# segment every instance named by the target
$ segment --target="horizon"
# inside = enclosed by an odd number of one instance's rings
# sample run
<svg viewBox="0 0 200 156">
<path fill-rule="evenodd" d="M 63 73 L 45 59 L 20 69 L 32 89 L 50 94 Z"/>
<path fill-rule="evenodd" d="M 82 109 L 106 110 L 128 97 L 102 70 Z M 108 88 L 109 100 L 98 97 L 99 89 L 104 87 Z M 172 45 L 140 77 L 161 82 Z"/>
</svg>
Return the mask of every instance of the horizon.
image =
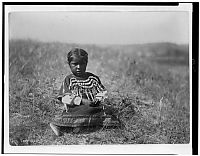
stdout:
<svg viewBox="0 0 200 156">
<path fill-rule="evenodd" d="M 161 42 L 157 41 L 159 42 L 154 42 L 138 43 L 122 44 L 105 44 L 89 43 L 73 43 L 62 41 L 42 41 L 38 39 L 24 38 L 13 38 L 15 39 L 11 38 L 13 39 L 9 39 L 9 41 L 28 41 L 33 42 L 48 43 L 53 43 L 68 44 L 73 45 L 71 44 L 86 45 L 102 46 L 130 46 L 135 45 L 154 44 L 171 44 L 187 46 L 190 44 L 188 43 L 178 43 L 165 41 Z"/>
</svg>

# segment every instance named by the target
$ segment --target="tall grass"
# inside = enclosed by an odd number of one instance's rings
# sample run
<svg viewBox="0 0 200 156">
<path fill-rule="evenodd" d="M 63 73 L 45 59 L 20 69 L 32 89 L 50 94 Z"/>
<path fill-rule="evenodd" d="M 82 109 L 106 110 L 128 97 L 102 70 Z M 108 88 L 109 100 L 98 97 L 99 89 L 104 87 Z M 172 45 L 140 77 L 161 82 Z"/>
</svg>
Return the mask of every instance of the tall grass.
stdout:
<svg viewBox="0 0 200 156">
<path fill-rule="evenodd" d="M 9 44 L 9 106 L 10 144 L 15 146 L 32 145 L 69 144 L 155 144 L 190 143 L 190 131 L 189 78 L 188 59 L 187 46 L 186 49 L 177 45 L 167 43 L 161 46 L 160 44 L 151 45 L 139 45 L 100 47 L 93 45 L 85 45 L 58 43 L 50 43 L 28 40 L 11 40 Z M 109 97 L 108 102 L 118 110 L 118 115 L 123 127 L 113 128 L 109 128 L 105 127 L 92 132 L 84 131 L 78 134 L 67 133 L 62 137 L 55 137 L 48 124 L 54 115 L 61 113 L 60 104 L 56 99 L 60 85 L 66 75 L 70 73 L 69 67 L 66 62 L 66 53 L 73 47 L 83 47 L 89 54 L 88 70 L 100 76 L 101 81 L 109 91 Z M 171 61 L 176 57 L 176 62 L 170 63 L 160 64 L 159 61 L 152 59 L 161 57 Z M 173 59 L 168 58 L 170 50 L 174 51 Z M 179 62 L 179 58 L 186 61 Z"/>
</svg>

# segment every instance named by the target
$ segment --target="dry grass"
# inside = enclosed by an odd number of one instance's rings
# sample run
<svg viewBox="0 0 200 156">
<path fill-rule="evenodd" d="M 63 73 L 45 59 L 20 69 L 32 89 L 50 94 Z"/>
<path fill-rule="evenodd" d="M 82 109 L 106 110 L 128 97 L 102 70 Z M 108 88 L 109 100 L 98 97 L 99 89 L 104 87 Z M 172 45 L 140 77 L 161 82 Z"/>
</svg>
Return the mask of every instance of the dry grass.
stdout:
<svg viewBox="0 0 200 156">
<path fill-rule="evenodd" d="M 165 57 L 165 60 L 170 60 L 164 54 L 172 50 L 176 51 L 179 50 L 178 56 L 174 56 L 176 59 L 184 57 L 186 61 L 189 55 L 178 46 L 167 44 L 169 46 L 154 45 L 147 45 L 120 47 L 121 46 L 109 47 L 99 47 L 92 45 L 77 45 L 57 43 L 45 43 L 28 40 L 15 40 L 10 41 L 9 72 L 9 112 L 10 119 L 9 123 L 10 127 L 10 144 L 14 146 L 35 145 L 58 145 L 81 144 L 167 144 L 190 143 L 190 128 L 189 83 L 189 74 L 187 60 L 184 64 L 183 60 L 180 64 L 171 63 L 171 59 L 167 64 L 161 64 L 152 59 L 157 55 Z M 81 46 L 89 52 L 89 59 L 88 70 L 100 76 L 102 82 L 110 93 L 108 102 L 120 112 L 119 117 L 122 123 L 122 127 L 112 128 L 102 127 L 104 128 L 90 129 L 86 128 L 77 134 L 70 132 L 61 137 L 56 137 L 51 130 L 49 126 L 49 122 L 54 115 L 60 113 L 59 104 L 55 99 L 59 89 L 60 85 L 66 74 L 70 72 L 65 60 L 66 52 L 76 46 Z M 155 52 L 156 48 L 160 50 Z"/>
</svg>

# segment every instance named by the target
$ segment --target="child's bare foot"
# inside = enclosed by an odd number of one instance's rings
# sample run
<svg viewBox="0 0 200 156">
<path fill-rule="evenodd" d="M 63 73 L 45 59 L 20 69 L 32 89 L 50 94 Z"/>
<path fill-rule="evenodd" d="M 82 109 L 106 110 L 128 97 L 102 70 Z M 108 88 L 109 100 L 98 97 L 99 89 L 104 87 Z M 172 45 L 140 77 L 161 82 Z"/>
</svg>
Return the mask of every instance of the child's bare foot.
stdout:
<svg viewBox="0 0 200 156">
<path fill-rule="evenodd" d="M 53 131 L 57 136 L 61 136 L 61 134 L 59 126 L 54 125 L 56 124 L 50 123 L 50 126 Z"/>
<path fill-rule="evenodd" d="M 79 133 L 81 129 L 80 127 L 75 127 L 73 131 L 73 133 Z"/>
</svg>

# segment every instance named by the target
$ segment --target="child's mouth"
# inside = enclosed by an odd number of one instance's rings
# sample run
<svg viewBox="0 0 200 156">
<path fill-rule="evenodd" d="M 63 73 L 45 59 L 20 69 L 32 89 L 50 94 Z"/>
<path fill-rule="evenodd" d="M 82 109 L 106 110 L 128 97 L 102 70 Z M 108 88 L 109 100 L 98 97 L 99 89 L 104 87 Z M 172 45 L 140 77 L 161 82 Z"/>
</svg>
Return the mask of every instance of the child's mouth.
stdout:
<svg viewBox="0 0 200 156">
<path fill-rule="evenodd" d="M 81 74 L 81 71 L 76 71 L 77 74 Z"/>
</svg>

